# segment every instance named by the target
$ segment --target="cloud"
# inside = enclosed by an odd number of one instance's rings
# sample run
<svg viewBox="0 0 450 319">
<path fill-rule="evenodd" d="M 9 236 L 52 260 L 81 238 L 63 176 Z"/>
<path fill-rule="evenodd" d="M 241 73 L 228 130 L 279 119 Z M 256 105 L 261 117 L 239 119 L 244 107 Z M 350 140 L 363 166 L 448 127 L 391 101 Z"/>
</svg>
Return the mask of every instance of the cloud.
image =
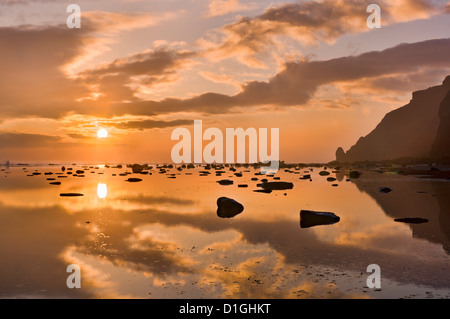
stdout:
<svg viewBox="0 0 450 319">
<path fill-rule="evenodd" d="M 220 114 L 229 113 L 240 108 L 269 105 L 282 107 L 287 106 L 302 106 L 309 102 L 319 87 L 329 84 L 338 83 L 349 83 L 386 76 L 395 77 L 421 72 L 425 69 L 436 70 L 450 67 L 450 61 L 447 56 L 450 51 L 450 38 L 431 40 L 415 43 L 403 44 L 381 51 L 368 52 L 357 56 L 351 56 L 319 61 L 305 61 L 287 63 L 283 70 L 266 82 L 260 81 L 252 81 L 243 86 L 240 93 L 232 96 L 210 92 L 186 99 L 169 98 L 159 101 L 138 101 L 131 103 L 115 104 L 110 106 L 106 113 L 88 113 L 97 116 L 143 115 L 150 116 L 156 114 L 182 112 L 198 112 L 212 114 Z"/>
<path fill-rule="evenodd" d="M 205 71 L 200 71 L 199 74 L 204 78 L 212 82 L 217 83 L 221 83 L 231 85 L 240 88 L 241 84 L 236 80 L 232 78 L 232 77 L 225 74 L 219 74 L 211 72 Z"/>
<path fill-rule="evenodd" d="M 367 19 L 370 14 L 366 12 L 367 6 L 374 2 L 370 0 L 342 0 L 332 1 L 320 0 L 318 1 L 307 1 L 285 4 L 270 8 L 260 15 L 252 18 L 245 17 L 234 23 L 225 26 L 221 31 L 223 35 L 222 40 L 211 44 L 205 39 L 199 42 L 210 46 L 209 53 L 215 57 L 226 57 L 235 56 L 243 63 L 251 67 L 260 68 L 265 66 L 257 56 L 284 45 L 279 37 L 286 37 L 308 45 L 316 45 L 321 42 L 333 43 L 339 36 L 344 34 L 368 31 Z M 382 1 L 378 3 L 382 9 L 383 26 L 395 23 L 427 18 L 435 14 L 445 13 L 445 8 L 433 2 L 424 0 L 396 0 L 392 1 Z"/>
<path fill-rule="evenodd" d="M 35 148 L 46 147 L 50 145 L 57 145 L 56 143 L 60 142 L 60 138 L 54 136 L 34 134 L 15 133 L 9 132 L 0 132 L 0 148 Z"/>
<path fill-rule="evenodd" d="M 149 50 L 131 55 L 125 58 L 121 58 L 93 69 L 86 70 L 78 74 L 79 79 L 98 87 L 98 93 L 101 99 L 107 99 L 112 101 L 135 100 L 135 94 L 138 90 L 129 88 L 133 85 L 149 87 L 155 84 L 174 81 L 176 78 L 177 71 L 192 62 L 191 58 L 195 57 L 196 53 L 192 51 L 164 48 L 158 48 Z"/>
<path fill-rule="evenodd" d="M 195 53 L 179 49 L 159 48 L 138 53 L 77 74 L 68 71 L 92 56 L 91 48 L 104 44 L 98 33 L 116 21 L 115 30 L 122 29 L 116 25 L 129 25 L 128 22 L 135 26 L 140 23 L 131 21 L 132 15 L 123 14 L 107 15 L 102 18 L 91 19 L 101 13 L 91 14 L 81 29 L 68 29 L 66 25 L 52 26 L 34 26 L 0 27 L 0 97 L 0 114 L 1 118 L 16 117 L 29 117 L 60 118 L 79 108 L 106 108 L 109 102 L 118 102 L 136 100 L 134 96 L 139 90 L 140 86 L 150 86 L 156 83 L 175 81 L 178 70 L 190 62 Z"/>
<path fill-rule="evenodd" d="M 104 125 L 114 127 L 119 129 L 136 130 L 146 130 L 158 128 L 166 128 L 179 126 L 184 125 L 192 125 L 193 121 L 191 120 L 175 120 L 171 121 L 153 120 L 150 119 L 146 120 L 142 120 L 130 121 L 115 123 L 104 123 Z"/>
<path fill-rule="evenodd" d="M 206 15 L 208 18 L 220 16 L 240 11 L 248 10 L 252 7 L 251 6 L 246 4 L 241 3 L 239 0 L 210 0 L 209 4 L 208 5 L 208 11 Z"/>
<path fill-rule="evenodd" d="M 0 114 L 4 116 L 25 115 L 30 116 L 36 115 L 47 117 L 57 117 L 65 113 L 67 109 L 61 106 L 70 102 L 71 98 L 88 94 L 88 88 L 81 83 L 68 79 L 62 70 L 63 66 L 72 62 L 78 55 L 82 54 L 83 47 L 92 40 L 87 29 L 79 29 L 68 32 L 66 26 L 40 27 L 22 26 L 17 28 L 5 27 L 0 28 L 0 68 L 1 72 L 0 77 Z"/>
</svg>

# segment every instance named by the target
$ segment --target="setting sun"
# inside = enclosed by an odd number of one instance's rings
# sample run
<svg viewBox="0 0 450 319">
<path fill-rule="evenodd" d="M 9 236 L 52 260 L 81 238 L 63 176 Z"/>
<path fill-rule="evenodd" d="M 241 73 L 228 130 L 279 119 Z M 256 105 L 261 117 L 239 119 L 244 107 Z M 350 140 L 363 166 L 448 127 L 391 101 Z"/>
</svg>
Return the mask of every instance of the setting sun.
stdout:
<svg viewBox="0 0 450 319">
<path fill-rule="evenodd" d="M 108 136 L 109 135 L 107 130 L 103 129 L 99 129 L 97 132 L 97 137 L 100 138 L 107 138 Z"/>
</svg>

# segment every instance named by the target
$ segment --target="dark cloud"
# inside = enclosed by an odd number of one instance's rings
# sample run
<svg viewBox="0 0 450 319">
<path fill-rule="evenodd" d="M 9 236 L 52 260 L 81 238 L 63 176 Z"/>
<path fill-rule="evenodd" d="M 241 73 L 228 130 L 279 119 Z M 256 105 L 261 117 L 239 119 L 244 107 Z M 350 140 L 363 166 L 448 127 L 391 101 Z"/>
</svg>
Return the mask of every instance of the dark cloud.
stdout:
<svg viewBox="0 0 450 319">
<path fill-rule="evenodd" d="M 85 74 L 89 76 L 99 76 L 109 74 L 126 74 L 135 76 L 140 75 L 149 76 L 156 75 L 160 75 L 168 72 L 172 72 L 184 62 L 195 55 L 196 53 L 189 51 L 178 51 L 173 49 L 163 48 L 153 50 L 149 50 L 144 52 L 138 53 L 126 58 L 117 59 L 111 63 L 104 65 L 100 67 L 83 72 L 81 75 Z"/>
<path fill-rule="evenodd" d="M 163 128 L 174 127 L 184 125 L 190 125 L 194 122 L 191 120 L 179 120 L 167 121 L 155 120 L 147 119 L 149 120 L 134 121 L 130 121 L 115 123 L 103 123 L 107 126 L 112 126 L 121 129 L 145 130 L 159 128 Z"/>
<path fill-rule="evenodd" d="M 0 148 L 33 148 L 46 147 L 50 145 L 58 145 L 56 144 L 61 141 L 59 137 L 45 135 L 20 133 L 0 132 Z"/>
<path fill-rule="evenodd" d="M 65 134 L 69 137 L 74 139 L 83 140 L 87 140 L 92 138 L 91 136 L 81 135 L 83 134 L 71 133 L 67 133 L 69 134 Z"/>
<path fill-rule="evenodd" d="M 227 113 L 231 112 L 233 108 L 265 105 L 286 106 L 293 106 L 304 105 L 309 101 L 320 86 L 340 82 L 351 82 L 386 76 L 394 77 L 417 72 L 421 72 L 425 69 L 435 70 L 450 67 L 450 60 L 448 56 L 450 49 L 450 39 L 437 39 L 415 43 L 403 44 L 381 51 L 374 51 L 355 56 L 344 57 L 321 61 L 311 61 L 293 62 L 286 64 L 284 69 L 267 82 L 257 81 L 250 82 L 243 87 L 241 92 L 233 96 L 214 93 L 206 93 L 187 99 L 165 99 L 161 101 L 139 101 L 134 103 L 118 104 L 111 105 L 105 115 L 109 116 L 130 114 L 137 115 L 152 115 L 160 113 L 189 112 L 200 112 L 214 114 Z M 100 113 L 88 113 L 94 115 L 103 115 Z"/>
<path fill-rule="evenodd" d="M 138 84 L 150 86 L 156 83 L 161 83 L 173 81 L 177 71 L 185 66 L 196 53 L 191 51 L 179 51 L 174 49 L 162 48 L 154 50 L 149 50 L 124 58 L 119 59 L 94 69 L 87 70 L 79 74 L 80 78 L 84 81 L 90 84 L 98 85 L 101 100 L 118 101 L 127 100 L 132 102 L 138 99 L 135 97 L 136 89 L 130 89 L 130 84 Z"/>
</svg>

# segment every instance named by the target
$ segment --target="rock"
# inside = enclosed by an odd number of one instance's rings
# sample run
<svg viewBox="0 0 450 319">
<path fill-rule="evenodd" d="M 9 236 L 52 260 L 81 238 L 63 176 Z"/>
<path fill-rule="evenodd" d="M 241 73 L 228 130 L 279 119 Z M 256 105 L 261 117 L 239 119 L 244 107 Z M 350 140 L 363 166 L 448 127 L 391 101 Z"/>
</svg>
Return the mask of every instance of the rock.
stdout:
<svg viewBox="0 0 450 319">
<path fill-rule="evenodd" d="M 233 185 L 234 182 L 231 180 L 221 180 L 216 182 L 223 186 Z"/>
<path fill-rule="evenodd" d="M 135 173 L 140 173 L 143 171 L 144 167 L 141 165 L 137 164 L 133 164 L 132 167 L 132 172 Z"/>
<path fill-rule="evenodd" d="M 377 161 L 390 161 L 403 158 L 421 158 L 428 156 L 439 157 L 449 155 L 450 142 L 450 129 L 447 121 L 450 117 L 444 115 L 450 113 L 450 79 L 448 75 L 441 85 L 414 92 L 409 103 L 386 114 L 380 123 L 366 136 L 361 138 L 346 152 L 345 157 L 342 161 L 348 162 Z M 444 146 L 441 150 L 439 145 Z"/>
<path fill-rule="evenodd" d="M 61 193 L 60 196 L 63 197 L 79 197 L 84 196 L 84 194 L 78 193 Z"/>
<path fill-rule="evenodd" d="M 248 185 L 246 184 L 240 184 L 239 183 L 238 188 L 248 188 Z"/>
<path fill-rule="evenodd" d="M 397 222 L 408 223 L 415 224 L 419 224 L 428 222 L 428 219 L 418 218 L 399 218 L 401 219 L 396 219 L 393 221 Z"/>
<path fill-rule="evenodd" d="M 232 199 L 226 197 L 222 197 L 217 200 L 217 204 L 218 208 L 217 211 L 217 215 L 222 218 L 232 218 L 239 214 L 243 212 L 244 208 L 243 205 L 236 201 Z"/>
<path fill-rule="evenodd" d="M 339 162 L 344 162 L 345 160 L 345 152 L 342 147 L 339 147 L 337 150 L 335 156 L 336 154 L 336 161 Z"/>
<path fill-rule="evenodd" d="M 83 170 L 78 170 L 77 169 L 76 174 L 80 174 L 81 175 L 85 173 L 85 171 Z"/>
<path fill-rule="evenodd" d="M 330 172 L 326 171 L 323 171 L 319 172 L 319 175 L 322 176 L 326 176 L 330 175 Z"/>
<path fill-rule="evenodd" d="M 265 183 L 264 183 L 260 186 L 265 190 L 284 190 L 293 189 L 294 185 L 293 183 L 289 182 L 267 182 Z"/>
<path fill-rule="evenodd" d="M 143 180 L 139 178 L 130 178 L 125 181 L 129 182 L 133 182 L 133 183 L 137 182 L 141 182 Z"/>
<path fill-rule="evenodd" d="M 327 180 L 329 182 L 333 182 L 337 180 L 336 178 L 332 177 L 328 177 Z"/>
<path fill-rule="evenodd" d="M 304 175 L 298 179 L 302 180 L 310 180 L 311 179 L 311 175 L 309 174 L 305 175 Z"/>
<path fill-rule="evenodd" d="M 63 173 L 66 169 L 63 165 L 61 169 L 62 171 Z"/>
<path fill-rule="evenodd" d="M 318 212 L 306 210 L 302 210 L 300 213 L 300 224 L 301 228 L 307 228 L 322 225 L 329 225 L 334 224 L 340 221 L 340 217 L 330 212 Z"/>
<path fill-rule="evenodd" d="M 352 179 L 358 179 L 360 176 L 361 175 L 360 172 L 356 171 L 350 171 L 349 174 L 349 178 Z"/>
<path fill-rule="evenodd" d="M 254 190 L 254 192 L 260 193 L 264 193 L 268 194 L 272 193 L 272 190 L 268 189 L 263 189 L 261 190 Z"/>
<path fill-rule="evenodd" d="M 384 193 L 389 193 L 393 190 L 387 187 L 380 187 L 379 190 L 379 192 Z"/>
<path fill-rule="evenodd" d="M 52 183 L 48 183 L 51 185 L 61 185 L 61 182 L 50 182 Z"/>
</svg>

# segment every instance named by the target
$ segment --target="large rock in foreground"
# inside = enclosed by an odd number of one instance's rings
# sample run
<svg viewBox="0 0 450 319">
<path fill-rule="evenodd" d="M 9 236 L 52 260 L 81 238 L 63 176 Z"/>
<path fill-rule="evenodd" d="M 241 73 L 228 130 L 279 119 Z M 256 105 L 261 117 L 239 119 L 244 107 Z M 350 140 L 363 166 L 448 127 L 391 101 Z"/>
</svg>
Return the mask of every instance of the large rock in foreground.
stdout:
<svg viewBox="0 0 450 319">
<path fill-rule="evenodd" d="M 340 217 L 330 212 L 318 212 L 306 210 L 302 210 L 300 213 L 300 224 L 301 228 L 307 228 L 322 225 L 329 225 L 334 224 L 340 221 Z"/>
<path fill-rule="evenodd" d="M 217 215 L 222 218 L 230 218 L 234 217 L 242 212 L 244 209 L 243 205 L 236 201 L 232 199 L 226 197 L 222 197 L 217 200 L 217 204 L 218 208 L 217 211 Z"/>
</svg>

